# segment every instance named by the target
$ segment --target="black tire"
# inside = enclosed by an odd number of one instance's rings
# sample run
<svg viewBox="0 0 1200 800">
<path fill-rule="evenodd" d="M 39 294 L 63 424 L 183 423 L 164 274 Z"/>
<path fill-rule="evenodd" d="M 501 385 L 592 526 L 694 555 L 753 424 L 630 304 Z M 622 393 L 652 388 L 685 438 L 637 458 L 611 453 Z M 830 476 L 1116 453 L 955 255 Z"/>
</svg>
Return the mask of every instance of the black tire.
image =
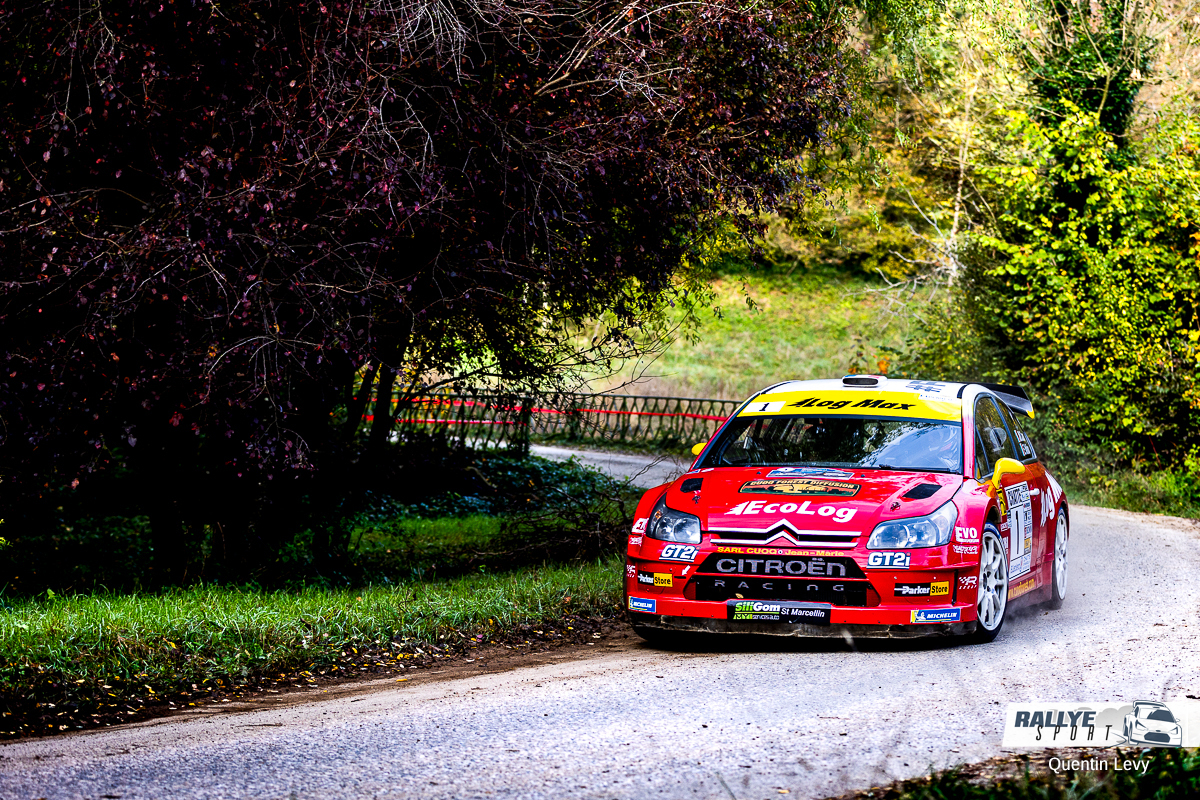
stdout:
<svg viewBox="0 0 1200 800">
<path fill-rule="evenodd" d="M 1065 600 L 1067 588 L 1067 578 L 1069 533 L 1067 516 L 1064 509 L 1060 509 L 1056 522 L 1053 557 L 1053 566 L 1051 580 L 1051 593 L 1048 605 L 1052 610 L 1061 608 Z"/>
<path fill-rule="evenodd" d="M 973 637 L 974 641 L 980 643 L 992 642 L 999 634 L 1002 629 L 1007 610 L 1008 578 L 1008 565 L 1007 556 L 998 529 L 991 523 L 986 523 L 980 541 L 980 569 L 978 583 L 977 612 L 978 618 L 976 630 Z"/>
</svg>

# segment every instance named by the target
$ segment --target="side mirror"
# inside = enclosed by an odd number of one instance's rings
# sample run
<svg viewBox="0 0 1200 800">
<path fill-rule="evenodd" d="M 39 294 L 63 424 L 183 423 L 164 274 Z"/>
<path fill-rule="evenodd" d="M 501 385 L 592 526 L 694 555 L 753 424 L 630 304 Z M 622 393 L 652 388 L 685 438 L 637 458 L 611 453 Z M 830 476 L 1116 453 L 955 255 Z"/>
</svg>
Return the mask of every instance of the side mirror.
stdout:
<svg viewBox="0 0 1200 800">
<path fill-rule="evenodd" d="M 698 456 L 703 450 L 708 442 L 702 442 L 696 444 L 691 448 L 691 452 L 693 456 Z"/>
<path fill-rule="evenodd" d="M 996 463 L 993 475 L 991 479 L 992 484 L 999 492 L 1001 479 L 1004 475 L 1011 474 L 1017 474 L 1024 473 L 1026 469 L 1025 466 L 1015 459 L 1005 457 L 999 459 Z"/>
</svg>

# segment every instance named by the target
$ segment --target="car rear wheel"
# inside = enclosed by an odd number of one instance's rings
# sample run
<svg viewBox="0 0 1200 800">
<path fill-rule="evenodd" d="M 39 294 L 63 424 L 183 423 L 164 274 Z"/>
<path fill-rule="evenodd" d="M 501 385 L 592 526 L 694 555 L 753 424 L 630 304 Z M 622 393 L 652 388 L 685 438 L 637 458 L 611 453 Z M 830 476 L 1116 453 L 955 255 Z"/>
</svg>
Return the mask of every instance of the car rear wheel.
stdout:
<svg viewBox="0 0 1200 800">
<path fill-rule="evenodd" d="M 1068 524 L 1065 510 L 1060 509 L 1057 520 L 1053 558 L 1052 578 L 1051 583 L 1052 587 L 1051 598 L 1048 605 L 1053 609 L 1061 608 L 1065 599 L 1067 586 L 1068 549 Z"/>
<path fill-rule="evenodd" d="M 996 638 L 1002 628 L 1007 607 L 1008 577 L 1008 567 L 1006 554 L 997 529 L 989 522 L 983 529 L 980 548 L 980 568 L 978 584 L 977 614 L 978 618 L 975 640 L 981 642 L 991 642 Z"/>
</svg>

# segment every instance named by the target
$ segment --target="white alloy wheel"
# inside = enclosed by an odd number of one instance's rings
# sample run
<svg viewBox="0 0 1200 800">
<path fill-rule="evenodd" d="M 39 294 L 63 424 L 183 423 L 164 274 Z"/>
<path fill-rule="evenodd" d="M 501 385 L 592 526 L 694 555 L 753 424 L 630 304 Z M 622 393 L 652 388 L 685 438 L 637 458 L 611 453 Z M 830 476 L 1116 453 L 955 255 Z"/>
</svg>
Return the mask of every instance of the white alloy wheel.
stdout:
<svg viewBox="0 0 1200 800">
<path fill-rule="evenodd" d="M 976 634 L 977 639 L 984 642 L 992 641 L 998 634 L 1003 624 L 1007 603 L 1008 581 L 1008 566 L 1005 551 L 997 531 L 989 524 L 984 529 L 980 549 L 980 566 L 977 605 L 978 622 Z"/>
<path fill-rule="evenodd" d="M 1060 608 L 1066 596 L 1067 582 L 1068 556 L 1068 545 L 1069 539 L 1068 524 L 1065 512 L 1060 510 L 1057 519 L 1055 535 L 1053 560 L 1052 591 L 1050 602 L 1051 608 Z"/>
</svg>

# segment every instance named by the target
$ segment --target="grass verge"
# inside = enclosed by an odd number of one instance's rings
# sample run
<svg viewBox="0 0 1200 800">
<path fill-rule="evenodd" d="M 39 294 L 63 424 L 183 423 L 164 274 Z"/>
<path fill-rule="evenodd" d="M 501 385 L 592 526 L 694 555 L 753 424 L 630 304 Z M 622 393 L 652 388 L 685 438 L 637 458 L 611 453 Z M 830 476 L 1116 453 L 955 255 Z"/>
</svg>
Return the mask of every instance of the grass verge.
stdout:
<svg viewBox="0 0 1200 800">
<path fill-rule="evenodd" d="M 260 685 L 311 684 L 321 676 L 355 675 L 374 668 L 399 668 L 516 636 L 542 621 L 612 617 L 619 613 L 621 592 L 619 559 L 610 558 L 577 566 L 552 566 L 495 574 L 473 574 L 450 580 L 358 589 L 308 589 L 297 592 L 267 592 L 248 589 L 206 587 L 155 595 L 100 595 L 61 597 L 12 603 L 0 617 L 0 737 L 39 735 L 143 718 L 148 707 L 183 707 L 215 694 L 231 694 Z"/>
<path fill-rule="evenodd" d="M 909 318 L 894 306 L 899 295 L 879 293 L 880 282 L 831 270 L 789 271 L 777 267 L 727 273 L 713 282 L 714 302 L 721 310 L 720 316 L 705 315 L 696 341 L 677 340 L 652 363 L 628 363 L 611 378 L 593 383 L 595 389 L 615 388 L 643 374 L 636 384 L 619 389 L 620 393 L 741 399 L 764 387 L 785 379 L 810 379 L 839 377 L 855 366 L 860 371 L 886 371 L 888 357 L 882 347 L 900 348 L 908 329 Z M 921 305 L 919 300 L 907 299 L 913 307 Z"/>
<path fill-rule="evenodd" d="M 1148 748 L 1140 750 L 1103 750 L 1072 754 L 1046 751 L 1040 764 L 1028 756 L 1006 756 L 934 774 L 926 778 L 903 781 L 841 796 L 838 800 L 1086 800 L 1189 800 L 1200 796 L 1200 749 Z M 1076 759 L 1107 762 L 1106 769 L 1061 768 L 1053 772 L 1046 764 L 1053 755 L 1065 761 Z M 1144 769 L 1112 768 L 1113 762 L 1146 761 Z"/>
</svg>

